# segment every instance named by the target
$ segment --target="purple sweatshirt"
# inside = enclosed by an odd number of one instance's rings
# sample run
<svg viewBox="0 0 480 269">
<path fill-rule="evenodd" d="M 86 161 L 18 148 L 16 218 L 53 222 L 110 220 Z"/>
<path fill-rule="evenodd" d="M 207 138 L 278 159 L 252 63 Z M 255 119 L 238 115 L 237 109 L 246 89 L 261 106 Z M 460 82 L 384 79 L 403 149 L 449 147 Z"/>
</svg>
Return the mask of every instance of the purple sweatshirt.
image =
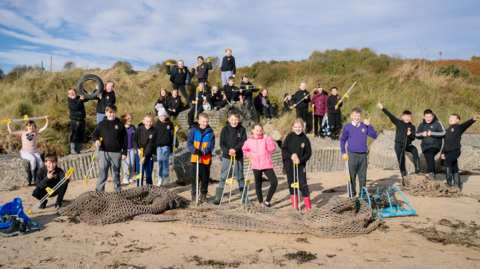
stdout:
<svg viewBox="0 0 480 269">
<path fill-rule="evenodd" d="M 368 151 L 367 142 L 367 135 L 374 139 L 378 138 L 375 130 L 372 125 L 368 125 L 368 126 L 361 122 L 359 122 L 358 127 L 355 126 L 351 123 L 346 124 L 343 129 L 342 135 L 340 141 L 340 145 L 342 154 L 346 154 L 345 148 L 345 144 L 348 140 L 348 146 L 347 148 L 348 152 L 359 153 L 364 153 Z"/>
<path fill-rule="evenodd" d="M 134 125 L 130 125 L 130 127 L 128 128 L 126 128 L 128 140 L 128 150 L 133 149 L 134 147 L 132 140 L 134 135 L 135 130 L 136 130 Z"/>
</svg>

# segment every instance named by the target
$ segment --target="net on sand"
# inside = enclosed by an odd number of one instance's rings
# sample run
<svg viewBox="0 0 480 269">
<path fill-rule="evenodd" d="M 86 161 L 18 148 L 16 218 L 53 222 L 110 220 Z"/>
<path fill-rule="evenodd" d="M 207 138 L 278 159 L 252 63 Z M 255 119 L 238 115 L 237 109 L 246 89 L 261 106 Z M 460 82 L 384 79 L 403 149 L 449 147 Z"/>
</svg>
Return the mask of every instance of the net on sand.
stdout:
<svg viewBox="0 0 480 269">
<path fill-rule="evenodd" d="M 427 179 L 424 175 L 409 175 L 405 183 L 406 185 L 406 189 L 410 191 L 414 195 L 420 196 L 437 197 L 460 197 L 461 193 L 460 189 L 455 187 L 450 187 L 445 185 L 445 181 L 431 180 Z"/>
</svg>

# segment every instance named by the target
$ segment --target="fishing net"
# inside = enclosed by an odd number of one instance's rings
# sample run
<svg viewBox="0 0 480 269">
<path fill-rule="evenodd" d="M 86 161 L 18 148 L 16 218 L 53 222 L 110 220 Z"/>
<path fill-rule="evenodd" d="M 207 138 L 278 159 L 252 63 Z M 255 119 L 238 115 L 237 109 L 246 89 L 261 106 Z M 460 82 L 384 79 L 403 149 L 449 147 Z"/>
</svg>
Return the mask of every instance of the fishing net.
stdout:
<svg viewBox="0 0 480 269">
<path fill-rule="evenodd" d="M 134 220 L 154 222 L 183 221 L 189 224 L 193 227 L 241 231 L 297 234 L 306 233 L 320 237 L 333 238 L 343 238 L 356 236 L 369 233 L 376 229 L 381 223 L 381 219 L 375 219 L 370 208 L 367 203 L 356 198 L 332 197 L 326 205 L 320 208 L 313 207 L 308 213 L 300 213 L 292 208 L 280 210 L 252 205 L 238 204 L 223 204 L 218 206 L 207 204 L 203 204 L 197 207 L 193 206 L 187 208 L 168 211 L 160 215 L 147 214 L 136 216 Z"/>
<path fill-rule="evenodd" d="M 410 175 L 406 181 L 406 189 L 410 191 L 414 195 L 418 196 L 439 197 L 460 197 L 461 193 L 460 189 L 455 187 L 450 187 L 445 185 L 444 181 L 430 180 L 425 177 L 426 176 L 420 175 Z"/>
<path fill-rule="evenodd" d="M 70 217 L 82 222 L 92 225 L 102 225 L 115 223 L 131 219 L 135 216 L 142 214 L 159 214 L 171 209 L 179 207 L 186 207 L 190 202 L 186 199 L 171 192 L 164 188 L 150 185 L 140 187 L 111 192 L 101 192 L 93 191 L 82 194 L 71 204 L 58 210 L 60 215 Z"/>
</svg>

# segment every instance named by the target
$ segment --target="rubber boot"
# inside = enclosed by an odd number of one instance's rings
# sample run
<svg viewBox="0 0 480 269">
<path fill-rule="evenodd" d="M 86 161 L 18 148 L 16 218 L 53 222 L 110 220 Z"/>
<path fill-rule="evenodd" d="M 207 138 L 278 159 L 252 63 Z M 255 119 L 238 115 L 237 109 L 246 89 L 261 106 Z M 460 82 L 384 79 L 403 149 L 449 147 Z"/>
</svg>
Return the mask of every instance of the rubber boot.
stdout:
<svg viewBox="0 0 480 269">
<path fill-rule="evenodd" d="M 450 187 L 454 186 L 452 184 L 453 175 L 452 172 L 452 167 L 448 167 L 444 168 L 446 169 L 446 185 Z"/>
<path fill-rule="evenodd" d="M 82 143 L 76 143 L 76 151 L 78 154 L 82 154 L 84 153 L 82 149 Z"/>
<path fill-rule="evenodd" d="M 307 213 L 311 208 L 311 204 L 310 197 L 305 197 L 303 198 Z"/>
<path fill-rule="evenodd" d="M 31 170 L 31 180 L 30 184 L 33 185 L 37 184 L 36 183 L 36 179 L 35 170 Z"/>
<path fill-rule="evenodd" d="M 72 155 L 77 154 L 75 146 L 76 146 L 75 143 L 70 143 L 71 153 Z"/>
<path fill-rule="evenodd" d="M 298 195 L 289 195 L 291 196 L 292 204 L 294 209 L 298 210 Z"/>
<path fill-rule="evenodd" d="M 402 187 L 403 186 L 405 186 L 405 181 L 406 181 L 408 180 L 407 171 L 401 171 L 402 180 L 401 178 Z"/>
<path fill-rule="evenodd" d="M 460 175 L 457 171 L 457 173 L 453 173 L 453 176 L 454 186 L 459 188 L 462 192 L 463 186 L 463 185 L 460 179 Z"/>
<path fill-rule="evenodd" d="M 246 191 L 247 191 L 246 188 L 239 188 L 242 199 L 241 197 L 241 203 L 244 204 L 252 204 L 252 202 L 248 200 L 247 194 Z"/>
<path fill-rule="evenodd" d="M 334 141 L 335 139 L 335 130 L 333 127 L 331 130 L 331 140 Z"/>
<path fill-rule="evenodd" d="M 213 204 L 218 205 L 220 204 L 224 188 L 217 188 L 216 187 L 215 196 L 214 200 L 210 201 L 209 204 Z"/>
<path fill-rule="evenodd" d="M 419 174 L 420 172 L 420 168 L 419 159 L 414 159 L 415 173 L 415 174 Z"/>
</svg>

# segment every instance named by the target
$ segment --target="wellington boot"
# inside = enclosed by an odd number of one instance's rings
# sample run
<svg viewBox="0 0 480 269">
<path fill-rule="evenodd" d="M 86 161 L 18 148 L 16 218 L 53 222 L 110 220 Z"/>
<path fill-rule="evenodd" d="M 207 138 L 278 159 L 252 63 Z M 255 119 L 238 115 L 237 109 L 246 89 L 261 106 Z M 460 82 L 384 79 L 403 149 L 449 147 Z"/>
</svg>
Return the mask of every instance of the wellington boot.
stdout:
<svg viewBox="0 0 480 269">
<path fill-rule="evenodd" d="M 420 172 L 420 168 L 419 159 L 414 159 L 415 173 L 415 174 L 419 174 Z"/>
<path fill-rule="evenodd" d="M 289 195 L 291 196 L 292 204 L 294 209 L 298 210 L 298 195 Z"/>
<path fill-rule="evenodd" d="M 459 188 L 462 192 L 463 186 L 463 184 L 460 179 L 460 175 L 457 171 L 457 173 L 453 173 L 454 186 Z"/>
<path fill-rule="evenodd" d="M 446 169 L 446 185 L 450 187 L 454 186 L 452 184 L 453 176 L 452 171 L 452 167 L 448 167 L 444 168 Z"/>
<path fill-rule="evenodd" d="M 77 154 L 76 149 L 76 144 L 74 143 L 70 143 L 71 154 L 73 154 L 71 155 Z"/>
<path fill-rule="evenodd" d="M 216 188 L 215 197 L 212 201 L 209 202 L 209 204 L 213 204 L 218 205 L 220 204 L 224 188 Z"/>
<path fill-rule="evenodd" d="M 246 191 L 247 191 L 246 188 L 239 188 L 242 199 L 241 198 L 241 203 L 244 204 L 252 204 L 252 202 L 248 200 L 247 194 Z"/>
<path fill-rule="evenodd" d="M 303 198 L 307 213 L 311 208 L 311 204 L 310 197 L 305 197 Z"/>
</svg>

